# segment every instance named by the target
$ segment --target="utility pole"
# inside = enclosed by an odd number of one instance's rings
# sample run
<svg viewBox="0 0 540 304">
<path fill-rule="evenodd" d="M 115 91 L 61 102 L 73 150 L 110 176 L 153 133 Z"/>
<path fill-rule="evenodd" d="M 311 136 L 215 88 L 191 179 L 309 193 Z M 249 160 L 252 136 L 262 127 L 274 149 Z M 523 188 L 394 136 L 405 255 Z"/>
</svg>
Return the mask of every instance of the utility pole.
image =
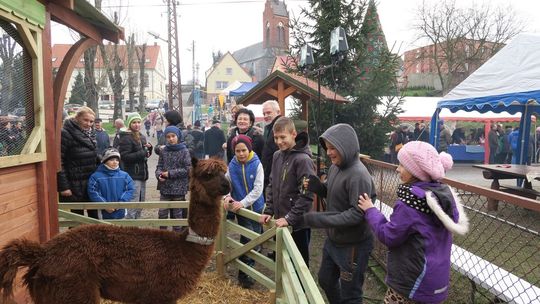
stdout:
<svg viewBox="0 0 540 304">
<path fill-rule="evenodd" d="M 169 101 L 169 109 L 177 109 L 183 119 L 183 109 L 181 89 L 180 64 L 178 42 L 178 35 L 176 6 L 177 6 L 176 0 L 167 0 L 168 10 L 168 42 L 169 76 L 169 90 L 168 95 Z M 174 104 L 177 99 L 178 103 L 178 107 Z"/>
</svg>

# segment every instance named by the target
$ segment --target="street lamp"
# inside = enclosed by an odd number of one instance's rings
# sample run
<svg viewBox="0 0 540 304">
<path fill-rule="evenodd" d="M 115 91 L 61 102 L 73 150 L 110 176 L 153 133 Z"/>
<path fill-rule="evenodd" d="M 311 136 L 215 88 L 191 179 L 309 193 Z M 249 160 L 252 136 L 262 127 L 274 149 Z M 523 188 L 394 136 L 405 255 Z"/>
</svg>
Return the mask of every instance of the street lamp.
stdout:
<svg viewBox="0 0 540 304">
<path fill-rule="evenodd" d="M 331 31 L 330 42 L 330 53 L 332 60 L 332 64 L 319 67 L 313 70 L 309 70 L 315 63 L 311 46 L 309 44 L 305 44 L 301 49 L 300 54 L 299 66 L 300 70 L 306 70 L 309 75 L 317 74 L 318 90 L 318 110 L 317 119 L 319 123 L 316 127 L 317 139 L 320 135 L 321 111 L 321 75 L 324 70 L 334 67 L 345 58 L 345 54 L 348 50 L 348 43 L 347 43 L 345 30 L 341 27 L 336 27 Z M 317 174 L 320 178 L 321 154 L 321 144 L 319 140 L 317 140 Z"/>
</svg>

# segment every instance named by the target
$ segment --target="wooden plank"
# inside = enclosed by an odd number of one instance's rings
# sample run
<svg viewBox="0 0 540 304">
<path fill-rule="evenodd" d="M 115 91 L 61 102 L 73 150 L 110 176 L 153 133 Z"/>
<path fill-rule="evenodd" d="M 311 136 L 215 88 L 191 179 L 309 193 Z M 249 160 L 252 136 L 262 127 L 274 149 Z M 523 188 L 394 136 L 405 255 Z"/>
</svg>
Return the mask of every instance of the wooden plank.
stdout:
<svg viewBox="0 0 540 304">
<path fill-rule="evenodd" d="M 37 215 L 37 204 L 31 204 L 0 214 L 0 225 L 4 225 L 5 222 L 15 219 L 17 219 L 29 213 L 36 213 Z M 2 230 L 0 229 L 0 231 L 4 231 Z"/>
<path fill-rule="evenodd" d="M 5 174 L 0 170 L 0 185 L 2 185 L 0 188 L 0 195 L 16 191 L 22 189 L 26 189 L 36 187 L 37 178 L 37 174 L 34 166 L 29 166 L 21 170 Z"/>
<path fill-rule="evenodd" d="M 234 259 L 235 259 L 249 251 L 253 249 L 262 243 L 271 238 L 275 235 L 276 229 L 277 228 L 273 227 L 257 237 L 253 239 L 243 246 L 239 248 L 233 249 L 227 256 L 225 262 L 227 263 Z M 240 227 L 243 228 L 245 227 Z"/>
<path fill-rule="evenodd" d="M 8 212 L 15 209 L 21 208 L 21 207 L 33 204 L 37 204 L 38 200 L 38 196 L 37 191 L 32 191 L 28 189 L 21 189 L 16 191 L 5 194 L 0 194 L 0 215 Z"/>
<path fill-rule="evenodd" d="M 285 303 L 292 304 L 293 304 L 297 303 L 294 294 L 290 288 L 283 287 L 285 288 L 281 289 L 283 290 L 283 293 L 282 294 L 286 300 Z M 279 273 L 279 277 L 281 277 L 283 284 L 283 286 L 290 286 L 291 284 L 289 277 L 284 273 Z"/>
<path fill-rule="evenodd" d="M 21 226 L 31 226 L 35 224 L 37 227 L 37 210 L 33 210 L 23 214 L 19 214 L 15 217 L 6 219 L 0 221 L 0 231 L 2 231 L 2 238 L 4 238 L 4 234 L 8 234 L 9 232 L 14 230 Z"/>
<path fill-rule="evenodd" d="M 108 202 L 104 203 L 98 202 L 92 202 L 70 203 L 58 203 L 58 208 L 63 210 L 84 209 L 105 209 L 106 207 L 117 208 L 142 208 L 146 209 L 169 208 L 185 208 L 189 209 L 189 202 L 185 201 L 148 201 L 144 202 Z"/>
<path fill-rule="evenodd" d="M 276 243 L 275 258 L 276 266 L 275 273 L 276 295 L 279 299 L 283 297 L 283 286 L 284 282 L 282 281 L 283 263 L 283 259 L 281 253 L 283 249 L 283 230 L 287 228 L 278 228 L 276 234 Z"/>
<path fill-rule="evenodd" d="M 6 244 L 13 239 L 22 238 L 38 241 L 39 237 L 39 231 L 37 221 L 27 223 L 26 225 L 21 225 L 9 231 L 2 231 L 2 235 L 0 239 L 0 247 L 2 247 Z"/>
<path fill-rule="evenodd" d="M 109 223 L 96 219 L 77 214 L 62 210 L 59 210 L 58 215 L 59 213 L 59 217 L 64 218 L 69 220 L 73 220 L 81 223 L 90 224 L 99 224 L 112 225 Z"/>
<path fill-rule="evenodd" d="M 17 24 L 17 27 L 18 31 L 21 35 L 23 41 L 25 45 L 26 49 L 29 53 L 30 57 L 34 59 L 38 57 L 39 52 L 38 51 L 38 47 L 36 43 L 35 38 L 32 34 L 29 27 L 27 25 L 23 24 Z"/>
<path fill-rule="evenodd" d="M 292 289 L 291 292 L 294 296 L 296 302 L 303 303 L 308 303 L 305 293 L 309 293 L 309 290 L 304 291 L 299 279 L 291 257 L 287 251 L 282 251 L 283 257 L 283 269 L 284 269 L 283 273 L 287 278 L 291 284 L 283 285 L 284 290 L 287 289 Z"/>
<path fill-rule="evenodd" d="M 267 288 L 270 289 L 274 289 L 275 287 L 275 283 L 269 278 L 265 275 L 255 269 L 250 267 L 246 264 L 237 259 L 237 260 L 232 261 L 231 264 L 235 266 L 240 270 L 247 274 Z"/>
<path fill-rule="evenodd" d="M 25 164 L 29 164 L 34 163 L 41 162 L 46 160 L 46 156 L 45 153 L 34 153 L 32 154 L 15 155 L 2 157 L 2 162 L 0 162 L 0 168 L 3 168 L 17 166 Z"/>
<path fill-rule="evenodd" d="M 245 255 L 251 258 L 257 263 L 272 271 L 274 271 L 275 267 L 275 262 L 271 259 L 256 251 L 250 251 L 244 254 Z M 226 244 L 233 249 L 238 248 L 244 246 L 240 242 L 235 240 L 228 236 Z"/>
<path fill-rule="evenodd" d="M 104 220 L 104 222 L 120 226 L 125 226 L 146 227 L 158 228 L 161 226 L 177 226 L 188 227 L 188 219 L 120 219 L 118 220 Z"/>
<path fill-rule="evenodd" d="M 308 298 L 310 303 L 324 303 L 324 300 L 317 285 L 312 276 L 310 271 L 297 248 L 291 235 L 288 230 L 283 230 L 283 241 L 290 253 L 292 248 L 294 248 L 294 255 L 288 255 L 293 258 L 291 260 L 296 270 L 296 272 L 300 280 L 306 291 L 305 293 Z"/>
</svg>

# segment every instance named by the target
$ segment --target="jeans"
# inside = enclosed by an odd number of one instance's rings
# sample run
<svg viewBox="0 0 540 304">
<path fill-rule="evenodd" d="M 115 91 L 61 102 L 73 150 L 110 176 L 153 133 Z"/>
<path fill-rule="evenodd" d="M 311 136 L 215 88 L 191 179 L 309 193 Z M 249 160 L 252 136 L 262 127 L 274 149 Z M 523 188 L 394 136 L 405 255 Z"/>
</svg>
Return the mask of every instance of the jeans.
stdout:
<svg viewBox="0 0 540 304">
<path fill-rule="evenodd" d="M 158 212 L 158 219 L 169 219 L 169 215 L 171 219 L 179 219 L 186 218 L 187 214 L 187 210 L 184 208 L 160 208 Z M 159 199 L 162 201 L 184 201 L 186 197 L 182 196 L 166 195 L 162 194 Z M 173 226 L 173 231 L 178 232 L 182 231 L 182 226 Z M 167 230 L 168 226 L 160 226 L 160 229 Z"/>
<path fill-rule="evenodd" d="M 369 256 L 373 248 L 373 237 L 371 236 L 360 243 L 343 246 L 338 246 L 330 240 L 326 239 L 323 250 L 323 255 L 320 268 L 318 275 L 320 287 L 324 290 L 330 304 L 362 303 L 362 297 L 363 293 L 362 288 L 364 280 L 364 273 L 367 267 Z"/>
<path fill-rule="evenodd" d="M 146 181 L 136 180 L 134 180 L 134 184 L 135 188 L 133 195 L 132 202 L 144 202 L 145 200 L 146 185 Z M 137 219 L 141 217 L 142 208 L 128 208 L 127 211 L 125 219 Z"/>
</svg>

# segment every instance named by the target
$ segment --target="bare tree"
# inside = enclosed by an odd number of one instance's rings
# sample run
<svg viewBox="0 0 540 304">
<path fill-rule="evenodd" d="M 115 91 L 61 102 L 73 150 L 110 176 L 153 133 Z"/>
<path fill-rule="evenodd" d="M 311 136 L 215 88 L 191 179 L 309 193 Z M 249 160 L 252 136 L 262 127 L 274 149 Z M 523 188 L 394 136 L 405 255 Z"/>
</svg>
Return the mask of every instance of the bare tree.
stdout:
<svg viewBox="0 0 540 304">
<path fill-rule="evenodd" d="M 136 48 L 134 34 L 132 33 L 129 38 L 126 45 L 127 49 L 127 54 L 128 74 L 127 78 L 128 82 L 129 109 L 130 113 L 134 111 L 134 106 L 136 90 L 136 76 L 133 71 L 135 48 Z M 141 108 L 141 103 L 139 97 L 139 111 Z"/>
<path fill-rule="evenodd" d="M 98 110 L 98 100 L 99 94 L 98 83 L 96 82 L 95 71 L 95 62 L 97 47 L 91 47 L 84 52 L 84 79 L 85 95 L 86 105 L 92 109 L 95 113 L 99 113 Z"/>
<path fill-rule="evenodd" d="M 147 83 L 146 84 L 147 80 L 145 78 L 146 50 L 147 44 L 145 43 L 140 46 L 135 48 L 138 61 L 139 65 L 139 104 L 142 110 L 146 107 L 146 100 L 144 94 Z"/>
<path fill-rule="evenodd" d="M 418 61 L 430 60 L 434 65 L 436 74 L 442 86 L 443 95 L 473 72 L 502 48 L 507 41 L 523 30 L 523 25 L 511 7 L 493 7 L 489 2 L 479 6 L 473 3 L 467 9 L 456 6 L 455 0 L 442 0 L 444 1 L 429 4 L 424 0 L 417 11 L 414 29 L 417 33 L 418 40 L 430 42 L 431 46 L 425 49 L 423 53 L 416 57 Z"/>
</svg>

